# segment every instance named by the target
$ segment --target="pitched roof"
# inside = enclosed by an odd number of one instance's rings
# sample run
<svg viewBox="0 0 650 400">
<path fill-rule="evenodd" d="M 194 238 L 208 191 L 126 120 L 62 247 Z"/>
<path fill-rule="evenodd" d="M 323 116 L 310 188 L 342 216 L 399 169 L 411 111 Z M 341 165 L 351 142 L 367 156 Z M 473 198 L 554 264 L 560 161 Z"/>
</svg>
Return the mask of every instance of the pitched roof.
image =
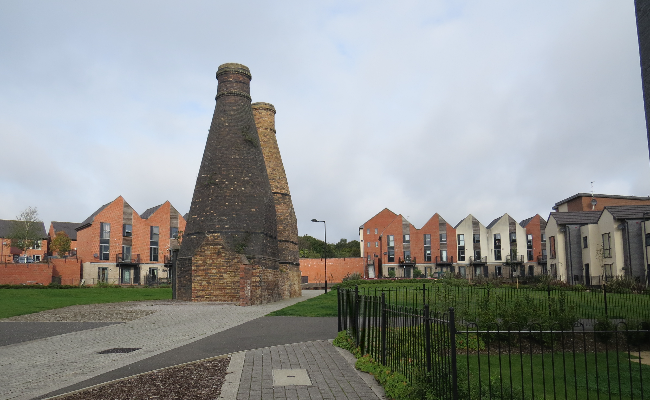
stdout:
<svg viewBox="0 0 650 400">
<path fill-rule="evenodd" d="M 185 214 L 184 213 L 183 218 L 186 222 L 187 221 L 189 216 L 189 212 Z"/>
<path fill-rule="evenodd" d="M 64 232 L 71 240 L 77 240 L 77 233 L 76 228 L 80 226 L 80 223 L 68 222 L 64 222 L 52 221 L 51 223 L 55 234 L 60 231 Z"/>
<path fill-rule="evenodd" d="M 93 223 L 95 217 L 109 205 L 113 202 L 112 201 L 102 206 L 92 214 L 86 219 L 74 230 L 79 231 L 89 226 Z"/>
<path fill-rule="evenodd" d="M 11 220 L 0 220 L 0 238 L 6 238 L 12 233 L 13 229 L 13 224 L 19 221 Z M 39 221 L 37 224 L 37 228 L 39 232 L 39 237 L 42 239 L 47 239 L 47 232 L 46 234 L 44 223 Z"/>
<path fill-rule="evenodd" d="M 609 211 L 615 219 L 643 219 L 650 216 L 650 205 L 629 205 L 625 206 L 606 206 L 605 209 Z M 646 214 L 644 217 L 644 213 Z"/>
<path fill-rule="evenodd" d="M 495 219 L 485 228 L 490 229 L 504 216 L 502 216 L 500 217 L 499 217 Z"/>
<path fill-rule="evenodd" d="M 580 225 L 593 224 L 597 223 L 603 211 L 580 211 L 578 212 L 550 212 L 549 219 L 553 217 L 556 221 L 558 225 Z"/>
<path fill-rule="evenodd" d="M 164 203 L 157 206 L 153 207 L 152 207 L 148 209 L 139 216 L 143 219 L 147 219 L 157 211 Z"/>
<path fill-rule="evenodd" d="M 460 221 L 454 226 L 454 229 L 458 228 L 459 225 L 468 218 L 471 217 L 473 222 L 473 220 L 475 220 L 480 224 L 481 224 L 472 214 L 468 214 L 468 216 L 464 218 Z"/>
<path fill-rule="evenodd" d="M 525 228 L 530 222 L 534 217 L 534 216 L 521 221 L 519 225 Z"/>
</svg>

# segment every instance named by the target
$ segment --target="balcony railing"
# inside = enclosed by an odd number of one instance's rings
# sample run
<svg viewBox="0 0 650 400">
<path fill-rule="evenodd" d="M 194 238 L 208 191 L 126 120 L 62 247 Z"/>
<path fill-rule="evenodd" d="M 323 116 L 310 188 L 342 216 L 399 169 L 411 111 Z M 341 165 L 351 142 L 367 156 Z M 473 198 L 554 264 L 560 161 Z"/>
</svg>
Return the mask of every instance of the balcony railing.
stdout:
<svg viewBox="0 0 650 400">
<path fill-rule="evenodd" d="M 472 257 L 474 256 L 470 257 L 470 264 L 486 264 L 487 262 L 487 256 L 483 257 Z"/>
<path fill-rule="evenodd" d="M 416 259 L 415 257 L 409 258 L 408 257 L 404 259 L 400 258 L 398 258 L 398 263 L 401 264 L 416 264 Z"/>
<path fill-rule="evenodd" d="M 521 255 L 516 256 L 508 255 L 506 257 L 506 264 L 513 264 L 524 263 L 524 257 L 525 256 Z"/>
<path fill-rule="evenodd" d="M 537 256 L 537 263 L 540 264 L 546 264 L 547 262 L 547 256 L 545 255 L 541 255 Z"/>
<path fill-rule="evenodd" d="M 138 264 L 141 262 L 140 259 L 140 254 L 132 254 L 130 255 L 122 253 L 118 253 L 117 255 L 116 253 L 116 263 L 121 263 Z"/>
<path fill-rule="evenodd" d="M 454 260 L 453 261 L 453 256 L 449 256 L 444 259 L 439 256 L 436 256 L 435 260 L 435 264 L 453 264 Z"/>
</svg>

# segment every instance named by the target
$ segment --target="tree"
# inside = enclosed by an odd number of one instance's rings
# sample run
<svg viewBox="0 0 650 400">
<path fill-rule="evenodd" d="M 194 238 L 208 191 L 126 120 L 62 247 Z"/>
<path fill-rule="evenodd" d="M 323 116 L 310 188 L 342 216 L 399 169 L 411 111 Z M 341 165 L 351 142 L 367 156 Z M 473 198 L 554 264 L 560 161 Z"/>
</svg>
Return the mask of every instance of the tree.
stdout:
<svg viewBox="0 0 650 400">
<path fill-rule="evenodd" d="M 7 238 L 11 240 L 11 246 L 19 249 L 23 252 L 40 244 L 42 222 L 38 217 L 38 212 L 36 208 L 30 206 L 18 216 L 16 218 L 12 225 L 11 231 Z"/>
<path fill-rule="evenodd" d="M 50 245 L 50 249 L 52 253 L 56 252 L 59 255 L 64 255 L 68 253 L 71 249 L 71 240 L 65 232 L 60 231 L 56 233 L 56 234 Z"/>
</svg>

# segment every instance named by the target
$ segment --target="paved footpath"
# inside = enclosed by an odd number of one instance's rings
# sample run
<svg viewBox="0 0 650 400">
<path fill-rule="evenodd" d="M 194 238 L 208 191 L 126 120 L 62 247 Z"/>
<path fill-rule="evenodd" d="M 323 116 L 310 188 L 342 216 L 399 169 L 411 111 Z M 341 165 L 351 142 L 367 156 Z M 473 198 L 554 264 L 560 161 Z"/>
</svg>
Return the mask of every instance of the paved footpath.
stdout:
<svg viewBox="0 0 650 400">
<path fill-rule="evenodd" d="M 231 370 L 235 383 L 227 382 L 222 389 L 221 399 L 254 400 L 274 399 L 299 400 L 352 399 L 366 400 L 385 398 L 381 389 L 370 375 L 361 373 L 354 369 L 353 364 L 345 355 L 354 359 L 352 355 L 335 347 L 328 341 L 315 341 L 302 343 L 278 346 L 248 351 L 231 357 Z M 231 387 L 237 387 L 236 396 Z M 237 376 L 239 370 L 241 375 Z"/>
<path fill-rule="evenodd" d="M 315 291 L 303 291 L 303 297 L 263 305 L 246 307 L 220 303 L 148 302 L 138 303 L 132 307 L 152 313 L 131 321 L 92 329 L 73 332 L 27 342 L 12 344 L 0 347 L 0 399 L 31 399 L 83 381 L 93 377 L 187 344 L 252 320 L 320 293 Z M 101 351 L 115 348 L 137 348 L 138 350 L 129 353 L 97 354 Z"/>
</svg>

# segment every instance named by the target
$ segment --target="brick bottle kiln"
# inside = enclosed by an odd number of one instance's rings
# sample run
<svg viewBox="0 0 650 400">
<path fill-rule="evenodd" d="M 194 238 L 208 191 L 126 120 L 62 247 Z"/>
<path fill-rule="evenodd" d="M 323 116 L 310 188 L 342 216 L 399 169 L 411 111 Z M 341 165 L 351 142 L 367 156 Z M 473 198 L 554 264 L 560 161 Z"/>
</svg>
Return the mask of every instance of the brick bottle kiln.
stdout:
<svg viewBox="0 0 650 400">
<path fill-rule="evenodd" d="M 220 66 L 217 73 L 218 84 L 215 109 L 195 188 L 185 231 L 177 262 L 175 293 L 177 299 L 189 301 L 213 301 L 234 302 L 245 305 L 266 303 L 300 295 L 300 273 L 298 263 L 297 224 L 275 134 L 274 107 L 265 103 L 257 103 L 252 108 L 250 93 L 251 74 L 247 66 L 229 63 Z"/>
</svg>

